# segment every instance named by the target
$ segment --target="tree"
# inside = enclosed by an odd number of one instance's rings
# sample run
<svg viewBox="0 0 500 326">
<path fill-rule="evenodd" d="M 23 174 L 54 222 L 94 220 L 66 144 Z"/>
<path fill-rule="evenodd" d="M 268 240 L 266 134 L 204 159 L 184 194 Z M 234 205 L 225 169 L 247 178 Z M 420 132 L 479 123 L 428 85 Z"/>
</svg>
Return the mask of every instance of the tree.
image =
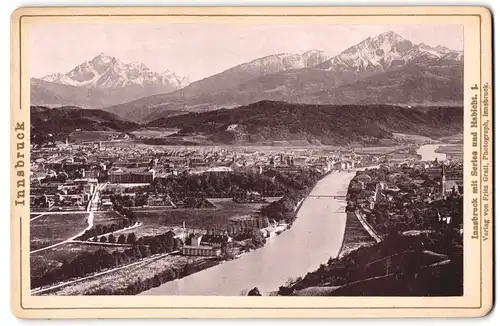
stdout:
<svg viewBox="0 0 500 326">
<path fill-rule="evenodd" d="M 137 259 L 141 259 L 143 258 L 142 253 L 140 249 L 140 247 L 134 247 L 132 250 L 133 257 L 135 257 Z"/>
<path fill-rule="evenodd" d="M 127 241 L 128 244 L 135 244 L 137 240 L 136 237 L 135 233 L 131 232 L 133 233 L 128 234 Z"/>
<path fill-rule="evenodd" d="M 140 254 L 141 252 L 141 257 L 144 258 L 151 256 L 151 251 L 149 247 L 147 246 L 139 246 Z"/>
<path fill-rule="evenodd" d="M 106 241 L 107 240 L 105 236 L 101 236 L 100 238 L 100 242 L 105 243 Z"/>
<path fill-rule="evenodd" d="M 248 292 L 248 296 L 261 296 L 261 294 L 258 288 L 256 287 L 255 287 Z"/>
<path fill-rule="evenodd" d="M 184 277 L 194 273 L 195 271 L 194 266 L 190 263 L 186 263 L 183 270 L 182 277 Z"/>
<path fill-rule="evenodd" d="M 124 234 L 122 234 L 118 237 L 117 242 L 120 244 L 125 244 L 126 240 L 126 238 Z"/>
<path fill-rule="evenodd" d="M 112 234 L 111 233 L 108 237 L 108 242 L 111 243 L 115 243 L 116 241 L 115 236 Z"/>
<path fill-rule="evenodd" d="M 262 234 L 259 229 L 253 229 L 252 232 L 252 244 L 256 246 L 257 247 L 262 247 L 266 242 L 266 240 Z"/>
<path fill-rule="evenodd" d="M 155 238 L 152 239 L 149 245 L 150 250 L 152 255 L 159 253 L 160 251 L 160 243 L 156 236 Z"/>
</svg>

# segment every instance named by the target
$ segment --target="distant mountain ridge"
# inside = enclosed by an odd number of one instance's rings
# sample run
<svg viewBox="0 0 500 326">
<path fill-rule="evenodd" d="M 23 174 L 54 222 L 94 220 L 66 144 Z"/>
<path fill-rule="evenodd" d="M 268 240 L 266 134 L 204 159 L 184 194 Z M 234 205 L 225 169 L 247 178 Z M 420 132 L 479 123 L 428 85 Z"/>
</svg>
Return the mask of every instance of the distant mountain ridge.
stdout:
<svg viewBox="0 0 500 326">
<path fill-rule="evenodd" d="M 354 142 L 369 144 L 377 144 L 383 139 L 392 140 L 394 133 L 405 133 L 433 137 L 442 137 L 460 133 L 463 128 L 463 108 L 457 107 L 406 108 L 397 106 L 383 105 L 320 105 L 300 104 L 272 101 L 262 101 L 248 105 L 232 109 L 223 109 L 200 113 L 192 113 L 154 120 L 145 126 L 149 127 L 180 128 L 178 136 L 192 136 L 201 135 L 216 143 L 235 144 L 244 144 L 274 141 L 303 141 L 313 144 L 344 145 Z"/>
<path fill-rule="evenodd" d="M 104 109 L 131 120 L 145 122 L 185 112 L 200 112 L 222 108 L 238 107 L 262 100 L 270 100 L 317 104 L 367 104 L 371 103 L 400 104 L 436 104 L 461 105 L 463 101 L 463 52 L 449 49 L 443 46 L 432 47 L 421 43 L 416 45 L 392 31 L 368 38 L 333 57 L 328 56 L 323 52 L 315 50 L 301 54 L 281 54 L 265 57 L 237 66 L 168 94 L 163 94 L 142 98 L 132 102 L 109 107 Z"/>
<path fill-rule="evenodd" d="M 189 85 L 189 80 L 185 77 L 180 77 L 168 70 L 162 73 L 153 72 L 143 64 L 135 62 L 131 63 L 125 63 L 116 58 L 101 53 L 89 61 L 85 61 L 67 73 L 57 73 L 45 76 L 39 79 L 50 82 L 56 82 L 60 84 L 74 86 L 83 86 L 91 88 L 115 88 L 133 85 L 139 85 L 145 87 L 149 84 L 162 85 L 176 89 Z"/>
<path fill-rule="evenodd" d="M 202 112 L 251 104 L 263 100 L 316 104 L 338 104 L 463 105 L 463 51 L 456 51 L 440 45 L 432 47 L 423 43 L 415 44 L 390 30 L 375 37 L 369 37 L 334 56 L 319 50 L 311 50 L 301 54 L 285 53 L 270 55 L 241 64 L 214 75 L 187 85 L 185 80 L 174 75 L 153 73 L 140 64 L 123 64 L 116 59 L 102 54 L 91 60 L 83 63 L 67 74 L 56 74 L 45 76 L 44 80 L 32 79 L 32 104 L 42 104 L 48 106 L 73 105 L 89 108 L 101 108 L 128 120 L 144 123 L 160 118 L 191 112 Z"/>
<path fill-rule="evenodd" d="M 48 75 L 41 78 L 32 78 L 31 104 L 58 105 L 71 104 L 86 107 L 100 107 L 113 104 L 122 103 L 145 96 L 161 93 L 167 93 L 181 88 L 189 84 L 189 80 L 185 77 L 180 77 L 168 70 L 162 73 L 154 72 L 141 63 L 125 63 L 116 58 L 101 53 L 92 59 L 82 63 L 67 73 L 60 72 Z M 60 103 L 52 103 L 55 99 L 59 99 Z M 76 98 L 72 95 L 76 93 L 80 94 Z"/>
<path fill-rule="evenodd" d="M 454 57 L 453 60 L 459 61 L 463 59 L 463 51 L 455 51 L 439 45 L 435 47 L 430 46 L 423 43 L 416 45 L 410 41 L 405 39 L 393 31 L 389 31 L 381 34 L 375 37 L 369 37 L 358 44 L 349 48 L 341 53 L 319 65 L 318 68 L 336 71 L 349 71 L 361 74 L 364 73 L 386 71 L 391 68 L 402 67 L 411 62 L 419 58 L 425 58 L 429 60 Z"/>
<path fill-rule="evenodd" d="M 89 131 L 114 131 L 126 133 L 142 128 L 168 128 L 181 129 L 176 135 L 153 140 L 159 144 L 166 143 L 170 144 L 189 143 L 191 139 L 205 139 L 205 143 L 239 145 L 260 144 L 278 142 L 298 142 L 302 144 L 345 145 L 355 143 L 367 145 L 380 145 L 388 142 L 397 143 L 393 133 L 400 133 L 418 135 L 434 138 L 455 135 L 463 131 L 463 109 L 459 107 L 405 107 L 386 105 L 322 105 L 300 104 L 275 101 L 262 101 L 232 109 L 223 109 L 199 113 L 191 113 L 158 119 L 142 125 L 126 121 L 111 113 L 96 109 L 83 109 L 76 107 L 51 108 L 35 106 L 31 106 L 31 135 L 35 138 L 43 138 L 50 134 L 62 139 L 76 130 Z"/>
</svg>

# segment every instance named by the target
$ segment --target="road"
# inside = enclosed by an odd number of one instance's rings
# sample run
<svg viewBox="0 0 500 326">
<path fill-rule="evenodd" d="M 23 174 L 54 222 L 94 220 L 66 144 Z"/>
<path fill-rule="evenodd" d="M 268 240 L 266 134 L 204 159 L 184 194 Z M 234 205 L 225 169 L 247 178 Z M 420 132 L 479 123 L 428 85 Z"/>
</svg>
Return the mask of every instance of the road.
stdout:
<svg viewBox="0 0 500 326">
<path fill-rule="evenodd" d="M 50 212 L 49 214 L 72 214 L 77 213 L 88 214 L 87 221 L 87 226 L 84 230 L 77 234 L 61 242 L 42 248 L 30 251 L 30 255 L 31 254 L 50 249 L 64 244 L 74 240 L 85 233 L 85 232 L 93 227 L 94 213 L 98 207 L 99 192 L 107 185 L 105 184 L 98 184 L 96 187 L 88 204 L 85 212 L 80 211 L 76 211 L 54 212 L 55 213 Z M 48 213 L 45 213 L 41 215 L 29 220 L 31 221 L 40 217 Z"/>
</svg>

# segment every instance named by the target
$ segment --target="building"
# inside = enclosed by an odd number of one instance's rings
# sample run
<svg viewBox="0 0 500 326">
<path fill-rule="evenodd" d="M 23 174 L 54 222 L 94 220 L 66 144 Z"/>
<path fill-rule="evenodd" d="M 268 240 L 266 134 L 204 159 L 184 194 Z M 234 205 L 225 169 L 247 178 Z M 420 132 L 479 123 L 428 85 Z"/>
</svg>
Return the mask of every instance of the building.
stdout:
<svg viewBox="0 0 500 326">
<path fill-rule="evenodd" d="M 214 232 L 213 232 L 205 234 L 201 237 L 200 241 L 200 245 L 205 246 L 217 247 L 219 248 L 231 241 L 231 239 L 228 235 L 222 234 L 218 234 Z"/>
<path fill-rule="evenodd" d="M 186 245 L 183 246 L 182 250 L 182 254 L 188 256 L 199 256 L 212 257 L 216 257 L 221 255 L 222 251 L 221 247 L 216 247 L 209 245 L 203 245 L 202 242 L 203 235 L 197 234 L 191 234 L 186 241 Z"/>
<path fill-rule="evenodd" d="M 333 164 L 332 168 L 335 170 L 343 170 L 351 168 L 353 168 L 354 164 L 352 161 L 340 161 L 333 163 Z"/>
<path fill-rule="evenodd" d="M 206 172 L 231 172 L 234 170 L 230 167 L 222 166 L 215 166 L 217 167 L 213 167 L 206 170 Z"/>
<path fill-rule="evenodd" d="M 108 198 L 108 201 L 103 201 L 101 204 L 101 209 L 104 211 L 109 211 L 113 209 L 113 204 Z"/>
<path fill-rule="evenodd" d="M 461 195 L 461 194 L 463 190 L 463 186 L 461 190 L 459 184 L 460 182 L 461 184 L 460 180 L 447 180 L 444 165 L 442 165 L 441 172 L 440 190 L 440 194 L 441 198 L 445 199 L 452 194 Z"/>
<path fill-rule="evenodd" d="M 211 257 L 215 257 L 220 256 L 222 252 L 221 248 L 216 248 L 209 246 L 198 246 L 185 245 L 182 249 L 182 254 L 186 256 L 198 256 Z"/>
<path fill-rule="evenodd" d="M 261 234 L 266 238 L 272 237 L 279 234 L 284 231 L 285 231 L 287 227 L 287 223 L 282 222 L 278 224 L 278 223 L 274 221 L 267 226 L 267 227 L 260 229 Z"/>
<path fill-rule="evenodd" d="M 246 215 L 241 216 L 236 216 L 229 219 L 229 223 L 228 231 L 230 235 L 246 232 L 250 231 L 254 229 L 261 229 L 269 226 L 269 219 L 266 217 Z"/>
<path fill-rule="evenodd" d="M 108 179 L 110 183 L 153 183 L 155 176 L 155 170 L 151 169 L 146 171 L 142 170 L 128 170 L 124 168 L 113 168 L 108 171 Z"/>
</svg>

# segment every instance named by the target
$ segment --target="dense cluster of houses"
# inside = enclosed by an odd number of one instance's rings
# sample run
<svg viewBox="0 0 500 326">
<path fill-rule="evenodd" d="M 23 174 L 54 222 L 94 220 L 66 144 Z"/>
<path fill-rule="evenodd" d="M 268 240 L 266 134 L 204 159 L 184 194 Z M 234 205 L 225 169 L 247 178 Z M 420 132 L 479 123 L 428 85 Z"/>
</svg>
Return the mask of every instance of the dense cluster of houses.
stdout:
<svg viewBox="0 0 500 326">
<path fill-rule="evenodd" d="M 359 165 L 370 156 L 362 156 L 351 151 L 336 151 L 326 152 L 322 150 L 274 150 L 232 149 L 217 147 L 192 147 L 165 149 L 158 149 L 154 147 L 146 147 L 107 145 L 97 142 L 74 144 L 59 142 L 56 146 L 45 148 L 32 148 L 31 157 L 31 201 L 34 206 L 82 206 L 88 199 L 96 183 L 108 183 L 107 189 L 115 189 L 118 193 L 124 190 L 120 187 L 113 188 L 113 185 L 144 185 L 153 183 L 156 178 L 162 178 L 183 173 L 195 174 L 211 172 L 252 171 L 260 173 L 269 168 L 287 171 L 308 166 L 324 173 L 334 170 L 348 169 Z M 159 205 L 162 200 L 152 198 L 147 200 L 150 206 Z M 112 205 L 105 201 L 104 207 L 108 209 Z"/>
<path fill-rule="evenodd" d="M 260 216 L 245 215 L 243 216 L 236 216 L 231 218 L 227 229 L 223 231 L 215 230 L 208 230 L 204 233 L 198 232 L 193 232 L 185 236 L 184 243 L 182 250 L 182 255 L 193 256 L 220 256 L 229 243 L 233 241 L 232 236 L 239 234 L 256 230 L 265 238 L 273 237 L 286 230 L 287 224 L 283 222 L 270 222 L 267 218 Z"/>
<path fill-rule="evenodd" d="M 386 165 L 382 165 L 377 169 L 367 170 L 356 175 L 349 187 L 349 207 L 353 208 L 362 215 L 375 221 L 374 209 L 383 207 L 389 217 L 395 218 L 399 215 L 403 215 L 407 218 L 414 213 L 408 213 L 416 210 L 427 211 L 436 204 L 451 197 L 456 198 L 463 196 L 463 166 L 461 162 L 455 161 L 448 161 L 444 163 L 438 162 L 421 162 Z M 434 209 L 430 212 L 438 221 L 445 221 L 449 224 L 451 220 L 450 216 L 441 216 L 439 210 Z"/>
</svg>

